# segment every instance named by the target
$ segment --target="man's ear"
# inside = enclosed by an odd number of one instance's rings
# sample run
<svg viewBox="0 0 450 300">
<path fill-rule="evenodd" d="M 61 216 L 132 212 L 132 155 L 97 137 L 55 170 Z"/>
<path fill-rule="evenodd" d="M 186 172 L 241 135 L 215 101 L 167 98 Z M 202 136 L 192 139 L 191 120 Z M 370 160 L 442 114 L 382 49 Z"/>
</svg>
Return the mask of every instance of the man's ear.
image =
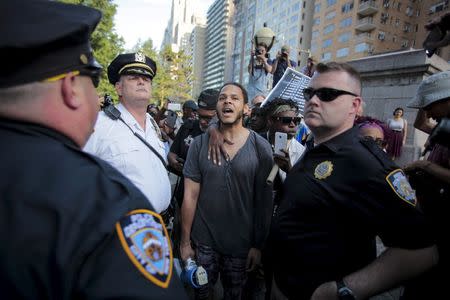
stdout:
<svg viewBox="0 0 450 300">
<path fill-rule="evenodd" d="M 70 72 L 67 76 L 62 79 L 61 91 L 64 104 L 71 109 L 75 109 L 79 107 L 81 104 L 81 102 L 79 98 L 80 89 L 77 89 L 75 80 L 76 81 L 77 80 L 76 76 L 71 73 Z"/>
<path fill-rule="evenodd" d="M 352 103 L 352 113 L 356 115 L 357 114 L 359 110 L 361 105 L 362 105 L 362 98 L 360 97 L 354 97 Z"/>
<path fill-rule="evenodd" d="M 116 82 L 115 85 L 115 89 L 119 97 L 123 96 L 122 95 L 122 85 L 120 81 L 120 80 Z"/>
</svg>

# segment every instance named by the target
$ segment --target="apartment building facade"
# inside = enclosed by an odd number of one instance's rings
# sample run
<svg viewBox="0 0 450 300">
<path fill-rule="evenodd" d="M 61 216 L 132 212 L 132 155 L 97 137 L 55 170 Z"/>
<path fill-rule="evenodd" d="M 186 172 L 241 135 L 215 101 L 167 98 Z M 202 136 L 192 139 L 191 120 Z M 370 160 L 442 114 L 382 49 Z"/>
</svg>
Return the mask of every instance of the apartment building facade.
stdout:
<svg viewBox="0 0 450 300">
<path fill-rule="evenodd" d="M 210 7 L 207 12 L 207 20 L 206 41 L 204 59 L 204 68 L 202 89 L 213 88 L 218 88 L 226 82 L 233 80 L 232 71 L 232 64 L 231 59 L 232 55 L 234 30 L 232 22 L 232 18 L 234 13 L 234 5 L 232 0 L 216 0 Z"/>
</svg>

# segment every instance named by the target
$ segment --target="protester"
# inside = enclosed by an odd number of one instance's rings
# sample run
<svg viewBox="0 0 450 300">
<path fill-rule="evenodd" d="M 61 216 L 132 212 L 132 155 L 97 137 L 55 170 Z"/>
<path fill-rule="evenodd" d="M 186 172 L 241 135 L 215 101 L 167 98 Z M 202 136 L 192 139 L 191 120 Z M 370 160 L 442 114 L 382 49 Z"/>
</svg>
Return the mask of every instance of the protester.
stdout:
<svg viewBox="0 0 450 300">
<path fill-rule="evenodd" d="M 198 299 L 207 299 L 211 290 L 218 278 L 219 272 L 223 287 L 225 299 L 240 299 L 247 275 L 260 261 L 260 253 L 267 236 L 271 217 L 272 205 L 272 190 L 265 182 L 273 163 L 270 145 L 259 135 L 243 127 L 242 120 L 245 107 L 249 101 L 244 88 L 236 83 L 227 83 L 220 90 L 217 106 L 217 112 L 219 120 L 219 131 L 233 144 L 223 144 L 231 159 L 220 166 L 207 159 L 209 134 L 204 134 L 196 137 L 190 147 L 183 172 L 185 177 L 185 188 L 182 209 L 182 236 L 180 250 L 182 260 L 195 257 L 197 264 L 203 266 L 208 274 L 208 285 L 196 290 Z"/>
<path fill-rule="evenodd" d="M 450 193 L 450 148 L 446 145 L 435 143 L 427 146 L 431 151 L 427 159 L 414 161 L 404 168 L 409 177 L 417 196 L 420 207 L 428 218 L 433 224 L 433 229 L 437 236 L 437 244 L 439 248 L 440 258 L 439 264 L 427 273 L 414 280 L 405 287 L 404 299 L 434 299 L 441 298 L 446 292 L 446 280 L 442 273 L 449 269 L 448 260 L 448 217 Z M 440 122 L 445 118 L 450 118 L 450 71 L 445 71 L 431 76 L 423 81 L 419 86 L 416 97 L 409 102 L 408 107 L 420 109 L 414 126 L 423 131 L 430 134 L 434 128 L 429 119 L 431 118 Z M 447 135 L 444 139 L 448 141 L 450 137 Z M 426 143 L 434 143 L 430 140 Z"/>
<path fill-rule="evenodd" d="M 402 150 L 402 146 L 406 143 L 407 131 L 407 121 L 403 118 L 404 112 L 403 108 L 399 107 L 394 110 L 393 114 L 394 118 L 388 119 L 387 124 L 389 128 L 394 132 L 388 142 L 388 154 L 394 159 L 400 157 Z"/>
<path fill-rule="evenodd" d="M 386 124 L 378 119 L 367 116 L 360 116 L 355 119 L 355 125 L 357 125 L 359 130 L 359 135 L 367 139 L 373 140 L 382 149 L 386 152 L 388 146 L 388 142 L 391 138 L 393 134 Z"/>
<path fill-rule="evenodd" d="M 166 153 L 159 126 L 147 112 L 148 103 L 151 97 L 152 85 L 152 80 L 156 74 L 156 65 L 153 60 L 141 53 L 119 54 L 111 63 L 108 68 L 108 76 L 110 83 L 114 85 L 118 95 L 120 103 L 115 107 L 120 114 L 123 121 L 112 118 L 104 111 L 100 112 L 94 131 L 84 149 L 88 152 L 105 160 L 115 167 L 134 183 L 146 196 L 158 213 L 162 212 L 169 206 L 171 195 L 171 187 L 165 165 Z M 147 144 L 138 138 L 135 133 L 141 136 Z"/>
<path fill-rule="evenodd" d="M 273 83 L 273 87 L 277 86 L 276 85 L 282 77 L 287 69 L 288 68 L 293 68 L 297 67 L 297 66 L 296 62 L 295 62 L 289 58 L 290 51 L 290 47 L 286 45 L 285 45 L 281 47 L 281 52 L 278 52 L 277 55 L 276 59 L 273 61 L 272 65 Z"/>
<path fill-rule="evenodd" d="M 182 110 L 183 113 L 182 118 L 183 123 L 188 121 L 189 120 L 194 120 L 197 118 L 197 114 L 198 106 L 196 102 L 192 100 L 188 100 L 183 103 Z"/>
<path fill-rule="evenodd" d="M 65 4 L 55 1 L 0 1 L 0 52 L 4 58 L 0 80 L 0 137 L 1 141 L 0 210 L 0 292 L 3 299 L 185 299 L 184 291 L 173 269 L 171 246 L 163 223 L 143 194 L 127 179 L 105 162 L 81 150 L 93 130 L 99 107 L 98 96 L 95 88 L 99 83 L 101 67 L 94 58 L 89 40 L 91 34 L 101 17 L 101 12 L 85 6 Z"/>
<path fill-rule="evenodd" d="M 312 77 L 314 73 L 315 69 L 315 61 L 313 57 L 308 57 L 307 62 L 307 64 L 301 69 L 301 73 L 309 77 Z"/>
<path fill-rule="evenodd" d="M 307 143 L 307 149 L 304 155 L 290 171 L 284 183 L 282 200 L 275 219 L 270 241 L 274 248 L 276 284 L 289 299 L 364 299 L 381 292 L 432 267 L 438 260 L 438 254 L 431 231 L 422 214 L 415 208 L 416 202 L 415 196 L 404 174 L 373 141 L 358 139 L 358 128 L 354 127 L 354 119 L 361 102 L 361 86 L 359 74 L 350 66 L 343 63 L 330 62 L 326 64 L 318 63 L 316 73 L 303 93 L 306 101 L 304 113 L 305 121 L 315 138 Z M 384 244 L 389 248 L 376 259 L 375 235 L 380 236 Z"/>
<path fill-rule="evenodd" d="M 255 96 L 260 95 L 266 96 L 269 90 L 268 87 L 269 82 L 268 81 L 269 75 L 272 71 L 271 60 L 268 59 L 267 46 L 264 42 L 257 45 L 256 50 L 252 49 L 248 67 L 249 77 L 249 82 L 247 86 L 248 95 L 249 99 L 253 99 Z"/>
</svg>

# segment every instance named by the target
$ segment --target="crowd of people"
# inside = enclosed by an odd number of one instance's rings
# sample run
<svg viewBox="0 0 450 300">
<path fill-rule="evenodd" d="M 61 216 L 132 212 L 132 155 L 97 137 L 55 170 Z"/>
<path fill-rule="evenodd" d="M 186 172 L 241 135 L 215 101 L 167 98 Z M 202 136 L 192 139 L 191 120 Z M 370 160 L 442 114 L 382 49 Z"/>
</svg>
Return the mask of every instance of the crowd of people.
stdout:
<svg viewBox="0 0 450 300">
<path fill-rule="evenodd" d="M 267 77 L 272 73 L 275 85 L 287 68 L 296 66 L 289 56 L 289 48 L 283 46 L 275 59 L 269 62 L 266 45 L 257 45 L 249 69 L 253 86 L 247 89 L 239 83 L 229 82 L 219 88 L 203 90 L 197 100 L 185 101 L 181 119 L 169 109 L 169 101 L 161 107 L 150 105 L 153 79 L 158 75 L 155 61 L 140 52 L 119 54 L 107 67 L 107 77 L 119 96 L 117 105 L 106 101 L 100 112 L 97 89 L 103 68 L 94 57 L 89 39 L 101 18 L 101 12 L 85 6 L 38 0 L 0 1 L 3 25 L 0 29 L 0 51 L 5 57 L 22 56 L 22 60 L 6 60 L 0 80 L 0 128 L 2 167 L 0 178 L 0 291 L 3 298 L 15 299 L 189 299 L 218 299 L 216 284 L 220 279 L 224 299 L 366 299 L 399 285 L 406 287 L 402 299 L 433 299 L 446 294 L 444 270 L 448 268 L 445 218 L 450 197 L 450 124 L 450 71 L 437 73 L 424 80 L 408 107 L 419 109 L 413 126 L 429 134 L 426 159 L 415 161 L 400 169 L 392 159 L 405 141 L 407 125 L 401 108 L 394 110 L 394 118 L 386 123 L 363 115 L 361 75 L 349 64 L 337 62 L 317 63 L 312 58 L 304 70 L 312 79 L 303 91 L 305 105 L 303 113 L 293 99 L 276 98 L 265 104 Z M 193 259 L 208 275 L 193 286 L 181 280 L 174 259 L 183 263 Z M 378 236 L 387 248 L 377 256 L 375 243 Z M 446 31 L 450 25 L 435 22 Z M 177 178 L 175 187 L 170 183 L 173 176 Z"/>
</svg>

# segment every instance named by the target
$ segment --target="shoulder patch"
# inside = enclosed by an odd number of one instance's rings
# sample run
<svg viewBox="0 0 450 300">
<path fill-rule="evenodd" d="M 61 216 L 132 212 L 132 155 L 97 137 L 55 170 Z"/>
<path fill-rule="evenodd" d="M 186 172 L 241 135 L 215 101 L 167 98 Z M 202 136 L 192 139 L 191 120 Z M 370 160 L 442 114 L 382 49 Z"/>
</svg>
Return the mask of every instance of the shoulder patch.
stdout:
<svg viewBox="0 0 450 300">
<path fill-rule="evenodd" d="M 169 237 L 161 216 L 149 210 L 141 209 L 131 211 L 116 224 L 116 229 L 122 246 L 128 256 L 132 262 L 145 277 L 158 286 L 164 288 L 168 287 L 172 274 L 173 260 L 173 256 Z"/>
<path fill-rule="evenodd" d="M 416 197 L 415 192 L 412 188 L 404 173 L 402 169 L 396 169 L 390 173 L 386 176 L 386 180 L 397 196 L 403 200 L 411 205 L 416 206 Z"/>
</svg>

